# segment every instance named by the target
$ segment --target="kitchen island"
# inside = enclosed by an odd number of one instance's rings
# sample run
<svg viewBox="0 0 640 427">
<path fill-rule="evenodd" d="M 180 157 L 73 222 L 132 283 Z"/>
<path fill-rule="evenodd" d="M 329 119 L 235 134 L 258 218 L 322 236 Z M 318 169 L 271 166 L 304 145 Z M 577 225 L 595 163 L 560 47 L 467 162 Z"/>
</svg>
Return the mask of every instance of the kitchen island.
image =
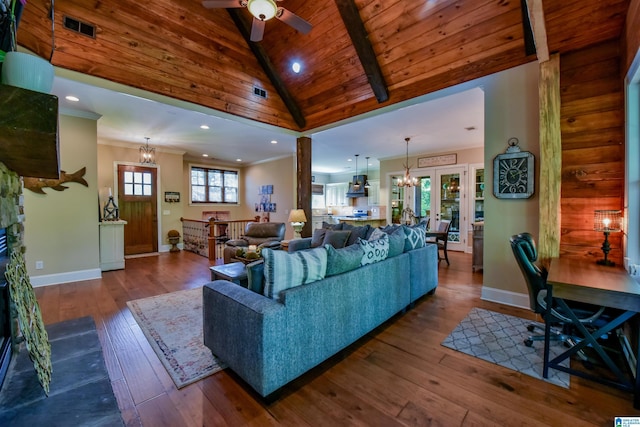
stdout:
<svg viewBox="0 0 640 427">
<path fill-rule="evenodd" d="M 334 218 L 338 219 L 339 222 L 357 226 L 369 225 L 373 227 L 380 227 L 384 226 L 388 223 L 385 218 L 381 218 L 368 216 L 352 217 L 354 216 L 339 216 Z"/>
</svg>

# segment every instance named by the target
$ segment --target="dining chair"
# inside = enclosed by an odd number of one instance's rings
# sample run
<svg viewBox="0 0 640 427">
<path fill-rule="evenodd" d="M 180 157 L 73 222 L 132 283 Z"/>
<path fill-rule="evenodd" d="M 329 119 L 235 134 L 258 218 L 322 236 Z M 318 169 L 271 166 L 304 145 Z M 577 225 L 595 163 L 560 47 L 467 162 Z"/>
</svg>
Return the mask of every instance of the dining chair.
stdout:
<svg viewBox="0 0 640 427">
<path fill-rule="evenodd" d="M 451 224 L 451 220 L 440 220 L 437 231 L 431 232 L 426 232 L 427 241 L 434 243 L 438 245 L 438 262 L 445 260 L 449 266 L 450 264 L 448 259 L 447 246 L 449 238 L 449 232 Z M 442 256 L 440 256 L 440 252 L 442 252 Z"/>
</svg>

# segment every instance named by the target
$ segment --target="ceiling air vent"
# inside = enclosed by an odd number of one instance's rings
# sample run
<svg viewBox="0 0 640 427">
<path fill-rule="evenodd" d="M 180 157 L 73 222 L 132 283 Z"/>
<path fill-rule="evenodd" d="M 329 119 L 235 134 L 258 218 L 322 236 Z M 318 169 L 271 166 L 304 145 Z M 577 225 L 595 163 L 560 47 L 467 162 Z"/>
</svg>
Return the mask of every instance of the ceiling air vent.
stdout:
<svg viewBox="0 0 640 427">
<path fill-rule="evenodd" d="M 95 26 L 64 15 L 63 22 L 64 27 L 70 30 L 84 35 L 95 39 Z"/>
<path fill-rule="evenodd" d="M 254 87 L 253 89 L 254 95 L 256 95 L 266 99 L 267 98 L 267 94 L 266 90 L 262 89 L 258 87 Z"/>
</svg>

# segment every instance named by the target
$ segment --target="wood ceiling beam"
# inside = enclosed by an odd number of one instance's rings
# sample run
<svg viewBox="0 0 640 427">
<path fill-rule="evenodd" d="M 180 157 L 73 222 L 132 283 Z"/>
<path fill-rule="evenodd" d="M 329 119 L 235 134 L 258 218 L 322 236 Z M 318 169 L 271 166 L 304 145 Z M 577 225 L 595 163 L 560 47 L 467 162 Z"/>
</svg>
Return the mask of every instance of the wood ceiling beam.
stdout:
<svg viewBox="0 0 640 427">
<path fill-rule="evenodd" d="M 389 98 L 388 88 L 383 75 L 375 53 L 368 37 L 368 34 L 365 28 L 354 0 L 334 0 L 362 65 L 367 76 L 368 81 L 379 103 L 386 102 Z"/>
<path fill-rule="evenodd" d="M 251 23 L 241 16 L 240 9 L 227 9 L 233 21 L 250 48 L 262 68 L 273 85 L 298 126 L 302 129 L 306 126 L 306 120 L 303 115 L 301 110 L 295 100 L 286 87 L 283 81 L 267 54 L 265 50 L 260 43 L 250 41 Z"/>
<path fill-rule="evenodd" d="M 542 0 L 521 0 L 523 15 L 523 24 L 525 32 L 525 47 L 527 50 L 527 54 L 536 53 L 540 63 L 545 62 L 549 60 L 549 52 L 547 40 L 546 28 L 543 9 Z M 534 42 L 533 52 L 530 52 L 530 45 L 532 41 Z"/>
</svg>

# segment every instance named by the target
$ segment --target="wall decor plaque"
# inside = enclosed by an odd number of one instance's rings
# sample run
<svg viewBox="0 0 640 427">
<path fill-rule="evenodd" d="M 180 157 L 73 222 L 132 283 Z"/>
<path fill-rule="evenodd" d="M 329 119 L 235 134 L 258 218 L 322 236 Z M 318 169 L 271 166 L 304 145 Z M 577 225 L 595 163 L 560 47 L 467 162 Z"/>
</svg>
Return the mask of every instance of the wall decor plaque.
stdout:
<svg viewBox="0 0 640 427">
<path fill-rule="evenodd" d="M 436 166 L 451 165 L 457 163 L 457 154 L 446 154 L 448 155 L 443 155 L 424 157 L 418 158 L 418 168 L 422 168 Z"/>
</svg>

